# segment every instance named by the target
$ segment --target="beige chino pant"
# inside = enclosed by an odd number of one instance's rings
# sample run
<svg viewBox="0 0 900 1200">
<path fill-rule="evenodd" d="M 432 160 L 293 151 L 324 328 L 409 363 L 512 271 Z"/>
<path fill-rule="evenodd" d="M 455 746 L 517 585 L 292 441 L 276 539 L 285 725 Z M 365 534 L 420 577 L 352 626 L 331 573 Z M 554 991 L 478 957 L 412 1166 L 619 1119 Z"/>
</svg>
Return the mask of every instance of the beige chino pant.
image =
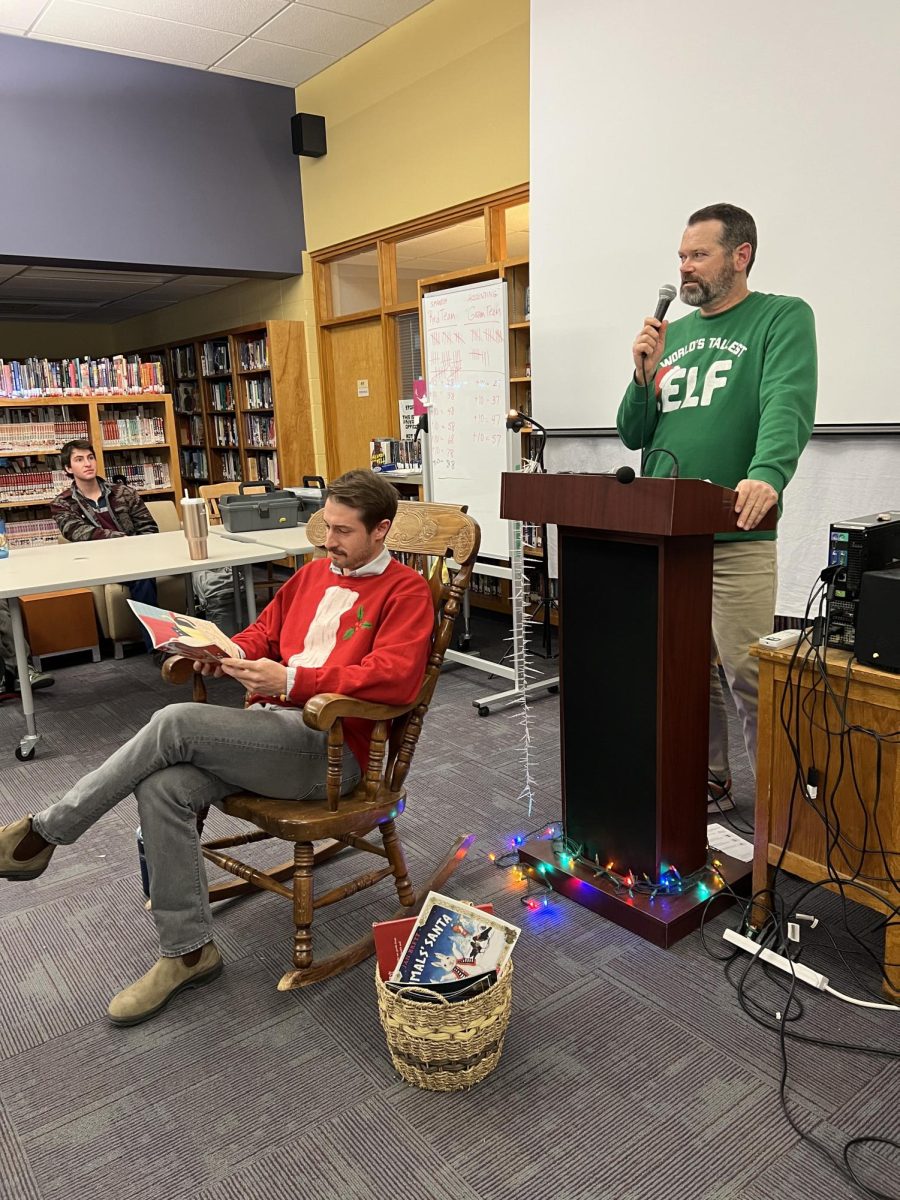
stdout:
<svg viewBox="0 0 900 1200">
<path fill-rule="evenodd" d="M 728 716 L 716 658 L 721 662 L 742 726 L 747 751 L 754 774 L 756 769 L 758 682 L 758 661 L 749 655 L 749 647 L 773 630 L 777 582 L 776 541 L 717 542 L 714 551 L 712 611 L 712 654 L 710 688 L 710 722 L 709 761 L 710 776 L 723 781 L 731 777 L 728 749 Z"/>
</svg>

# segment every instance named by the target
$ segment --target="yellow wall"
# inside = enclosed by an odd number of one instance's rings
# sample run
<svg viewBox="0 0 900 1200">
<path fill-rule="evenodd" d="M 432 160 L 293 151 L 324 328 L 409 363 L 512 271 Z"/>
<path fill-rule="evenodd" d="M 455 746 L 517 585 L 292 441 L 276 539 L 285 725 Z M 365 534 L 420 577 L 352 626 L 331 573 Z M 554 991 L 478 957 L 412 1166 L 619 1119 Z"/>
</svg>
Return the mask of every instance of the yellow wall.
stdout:
<svg viewBox="0 0 900 1200">
<path fill-rule="evenodd" d="M 312 251 L 528 181 L 529 171 L 529 0 L 436 0 L 295 90 L 298 110 L 325 116 L 329 152 L 321 159 L 302 159 L 301 172 L 307 241 Z"/>
</svg>

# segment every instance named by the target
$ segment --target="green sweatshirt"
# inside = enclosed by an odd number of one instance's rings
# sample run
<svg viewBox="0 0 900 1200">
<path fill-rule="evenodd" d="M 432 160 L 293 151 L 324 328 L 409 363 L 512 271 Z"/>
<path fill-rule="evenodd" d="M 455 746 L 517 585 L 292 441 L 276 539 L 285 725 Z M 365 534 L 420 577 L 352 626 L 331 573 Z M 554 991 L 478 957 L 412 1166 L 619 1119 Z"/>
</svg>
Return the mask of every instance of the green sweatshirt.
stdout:
<svg viewBox="0 0 900 1200">
<path fill-rule="evenodd" d="M 677 457 L 680 477 L 705 479 L 733 489 L 742 478 L 766 481 L 778 492 L 780 513 L 783 490 L 791 479 L 811 432 L 815 411 L 817 368 L 814 316 L 809 306 L 798 298 L 754 292 L 726 312 L 707 317 L 696 310 L 668 325 L 664 355 L 648 394 L 632 379 L 617 414 L 617 429 L 628 448 L 665 448 Z M 672 458 L 660 452 L 647 458 L 645 471 L 648 476 L 667 476 L 673 471 Z M 774 539 L 774 531 L 718 535 L 721 540 Z"/>
</svg>

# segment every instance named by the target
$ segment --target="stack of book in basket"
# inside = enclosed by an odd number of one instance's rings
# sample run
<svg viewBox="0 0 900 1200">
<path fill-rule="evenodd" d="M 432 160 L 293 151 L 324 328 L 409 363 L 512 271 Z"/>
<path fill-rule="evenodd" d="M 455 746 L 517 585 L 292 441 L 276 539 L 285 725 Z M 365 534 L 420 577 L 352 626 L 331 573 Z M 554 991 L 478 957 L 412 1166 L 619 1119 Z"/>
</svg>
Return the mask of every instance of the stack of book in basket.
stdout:
<svg viewBox="0 0 900 1200">
<path fill-rule="evenodd" d="M 405 1080 L 431 1090 L 452 1090 L 473 1085 L 494 1069 L 499 1060 L 510 1012 L 512 966 L 511 953 L 521 930 L 495 916 L 490 904 L 475 906 L 432 892 L 427 896 L 419 916 L 373 925 L 377 958 L 376 981 L 380 1013 L 393 1063 Z"/>
</svg>

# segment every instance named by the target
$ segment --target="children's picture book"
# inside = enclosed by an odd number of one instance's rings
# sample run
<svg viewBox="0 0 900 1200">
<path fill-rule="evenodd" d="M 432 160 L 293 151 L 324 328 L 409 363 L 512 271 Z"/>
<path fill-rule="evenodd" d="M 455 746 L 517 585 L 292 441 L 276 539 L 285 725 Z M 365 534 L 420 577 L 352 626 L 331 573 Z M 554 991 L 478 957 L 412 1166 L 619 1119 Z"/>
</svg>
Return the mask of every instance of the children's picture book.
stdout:
<svg viewBox="0 0 900 1200">
<path fill-rule="evenodd" d="M 495 971 L 500 977 L 520 933 L 519 928 L 477 908 L 432 891 L 427 896 L 397 965 L 390 977 L 392 982 L 425 985 L 447 982 Z"/>
<path fill-rule="evenodd" d="M 382 980 L 387 981 L 396 967 L 406 944 L 416 924 L 417 917 L 409 917 L 373 923 L 372 927 L 379 975 Z M 493 913 L 493 905 L 489 902 L 485 904 L 476 906 L 479 911 Z"/>
<path fill-rule="evenodd" d="M 240 658 L 241 653 L 237 645 L 211 622 L 128 599 L 129 605 L 150 636 L 154 649 L 203 661 L 214 662 L 223 658 Z"/>
<path fill-rule="evenodd" d="M 402 983 L 396 983 L 389 980 L 385 982 L 385 988 L 400 995 L 407 1001 L 423 1003 L 456 1003 L 472 999 L 486 991 L 497 982 L 497 974 L 494 970 L 487 973 L 442 983 L 433 983 L 423 987 Z"/>
</svg>

